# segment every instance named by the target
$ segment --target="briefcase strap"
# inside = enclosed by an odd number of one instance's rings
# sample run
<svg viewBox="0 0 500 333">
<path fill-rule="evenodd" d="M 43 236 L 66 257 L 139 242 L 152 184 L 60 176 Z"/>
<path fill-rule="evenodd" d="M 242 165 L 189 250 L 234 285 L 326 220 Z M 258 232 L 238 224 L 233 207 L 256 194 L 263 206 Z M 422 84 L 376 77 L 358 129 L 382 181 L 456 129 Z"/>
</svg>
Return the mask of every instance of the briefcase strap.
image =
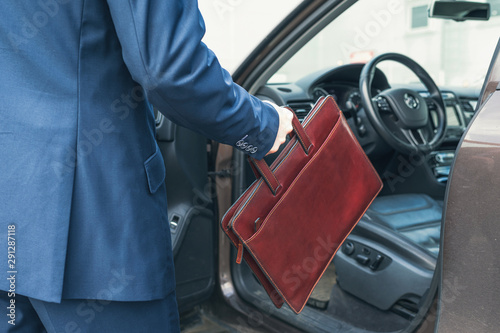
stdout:
<svg viewBox="0 0 500 333">
<path fill-rule="evenodd" d="M 294 113 L 292 109 L 288 108 L 289 109 L 293 112 L 293 121 L 292 119 L 293 133 L 296 135 L 299 142 L 303 148 L 307 156 L 309 154 L 310 150 L 313 146 L 313 145 L 310 139 L 295 113 Z M 293 139 L 293 134 L 292 137 Z"/>
<path fill-rule="evenodd" d="M 264 159 L 260 160 L 255 159 L 251 157 L 248 157 L 251 166 L 253 171 L 257 178 L 262 177 L 265 182 L 270 189 L 274 196 L 281 186 L 278 180 Z M 307 156 L 313 146 L 313 145 L 310 139 L 305 130 L 301 124 L 295 113 L 293 113 L 293 118 L 292 122 L 293 128 L 293 133 L 292 138 L 295 136 L 301 145 Z M 290 109 L 292 112 L 294 111 Z"/>
</svg>

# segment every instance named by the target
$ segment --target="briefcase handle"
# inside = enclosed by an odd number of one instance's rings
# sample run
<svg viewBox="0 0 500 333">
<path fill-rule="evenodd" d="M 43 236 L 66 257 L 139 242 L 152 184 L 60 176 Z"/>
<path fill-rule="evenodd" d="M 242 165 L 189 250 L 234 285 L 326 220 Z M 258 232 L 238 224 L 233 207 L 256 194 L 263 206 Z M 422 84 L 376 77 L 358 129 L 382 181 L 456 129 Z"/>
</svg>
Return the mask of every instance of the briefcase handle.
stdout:
<svg viewBox="0 0 500 333">
<path fill-rule="evenodd" d="M 255 159 L 251 157 L 248 157 L 251 166 L 253 171 L 257 178 L 262 177 L 262 178 L 270 189 L 274 196 L 277 192 L 281 185 L 272 171 L 264 159 L 260 160 Z M 293 131 L 291 139 L 295 136 L 302 147 L 306 155 L 308 155 L 313 145 L 311 141 L 304 128 L 297 117 L 293 110 L 289 108 L 293 115 L 292 125 L 293 127 Z"/>
</svg>

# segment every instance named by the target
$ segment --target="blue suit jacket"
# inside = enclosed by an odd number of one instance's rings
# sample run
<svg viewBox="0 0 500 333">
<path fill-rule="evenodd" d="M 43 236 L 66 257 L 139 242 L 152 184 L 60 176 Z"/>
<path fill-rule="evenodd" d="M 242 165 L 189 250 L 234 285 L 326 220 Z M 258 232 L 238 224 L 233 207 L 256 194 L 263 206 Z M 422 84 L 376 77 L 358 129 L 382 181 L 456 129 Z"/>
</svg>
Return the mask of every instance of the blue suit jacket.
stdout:
<svg viewBox="0 0 500 333">
<path fill-rule="evenodd" d="M 5 5 L 0 13 L 0 231 L 0 266 L 5 275 L 9 268 L 7 264 L 7 225 L 15 225 L 15 289 L 17 293 L 42 300 L 57 302 L 62 298 L 85 298 L 128 301 L 159 299 L 175 288 L 164 182 L 165 172 L 164 162 L 155 141 L 155 124 L 151 104 L 155 105 L 171 120 L 221 142 L 234 145 L 239 141 L 247 152 L 260 159 L 273 145 L 279 119 L 273 108 L 251 96 L 233 82 L 229 74 L 221 68 L 214 54 L 201 42 L 205 27 L 195 0 L 18 0 Z M 1 278 L 0 289 L 9 291 L 9 281 Z"/>
</svg>

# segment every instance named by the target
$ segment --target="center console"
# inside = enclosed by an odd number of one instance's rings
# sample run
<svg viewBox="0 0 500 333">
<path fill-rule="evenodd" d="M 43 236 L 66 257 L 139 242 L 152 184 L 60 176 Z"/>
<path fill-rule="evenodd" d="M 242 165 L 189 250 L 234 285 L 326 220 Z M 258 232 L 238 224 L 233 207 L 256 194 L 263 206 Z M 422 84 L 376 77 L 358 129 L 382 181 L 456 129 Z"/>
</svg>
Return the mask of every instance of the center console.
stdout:
<svg viewBox="0 0 500 333">
<path fill-rule="evenodd" d="M 443 147 L 448 147 L 450 148 L 439 151 L 432 152 L 428 161 L 432 171 L 438 182 L 443 184 L 447 182 L 449 176 L 452 163 L 455 157 L 455 153 L 454 149 L 465 131 L 467 125 L 462 108 L 458 98 L 453 92 L 443 91 L 442 94 L 447 120 L 447 128 Z M 437 111 L 436 106 L 430 98 L 428 92 L 421 92 L 421 95 L 426 99 L 433 123 L 437 126 Z"/>
<path fill-rule="evenodd" d="M 430 157 L 428 160 L 431 168 L 437 181 L 441 183 L 446 183 L 448 179 L 450 172 L 451 166 L 455 156 L 455 152 L 452 150 L 444 150 L 442 151 L 438 151 L 430 153 Z"/>
</svg>

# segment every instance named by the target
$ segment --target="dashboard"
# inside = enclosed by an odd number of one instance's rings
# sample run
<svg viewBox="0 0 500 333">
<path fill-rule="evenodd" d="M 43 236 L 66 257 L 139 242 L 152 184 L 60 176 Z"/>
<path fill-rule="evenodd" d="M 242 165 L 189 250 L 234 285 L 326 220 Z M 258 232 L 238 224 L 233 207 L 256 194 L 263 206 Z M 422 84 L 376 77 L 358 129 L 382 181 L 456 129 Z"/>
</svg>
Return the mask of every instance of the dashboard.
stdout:
<svg viewBox="0 0 500 333">
<path fill-rule="evenodd" d="M 353 109 L 358 112 L 362 107 L 362 102 L 360 93 L 358 87 L 352 84 L 348 83 L 338 84 L 335 83 L 331 84 L 319 84 L 312 88 L 311 95 L 313 100 L 316 100 L 323 96 L 330 95 L 333 97 L 343 112 L 347 114 L 346 117 L 350 116 L 349 112 L 345 112 Z M 374 89 L 372 93 L 374 95 L 376 95 L 382 91 L 379 89 Z"/>
<path fill-rule="evenodd" d="M 264 100 L 268 100 L 280 105 L 286 105 L 293 109 L 299 118 L 304 119 L 316 101 L 322 96 L 331 95 L 335 100 L 342 111 L 358 140 L 368 155 L 382 153 L 381 149 L 387 151 L 386 147 L 365 118 L 359 87 L 359 80 L 364 64 L 350 64 L 313 73 L 294 83 L 280 84 L 267 84 L 258 91 L 256 96 Z M 477 89 L 451 88 L 440 87 L 447 114 L 447 127 L 445 140 L 442 146 L 447 146 L 451 149 L 457 146 L 460 139 L 473 115 L 478 98 Z M 436 125 L 437 119 L 436 108 L 423 85 L 392 86 L 399 88 L 408 88 L 418 92 L 426 100 L 433 125 Z M 372 83 L 372 96 L 376 96 L 381 92 L 391 87 L 384 73 L 377 68 Z M 363 123 L 363 128 L 360 132 L 359 123 Z"/>
</svg>

